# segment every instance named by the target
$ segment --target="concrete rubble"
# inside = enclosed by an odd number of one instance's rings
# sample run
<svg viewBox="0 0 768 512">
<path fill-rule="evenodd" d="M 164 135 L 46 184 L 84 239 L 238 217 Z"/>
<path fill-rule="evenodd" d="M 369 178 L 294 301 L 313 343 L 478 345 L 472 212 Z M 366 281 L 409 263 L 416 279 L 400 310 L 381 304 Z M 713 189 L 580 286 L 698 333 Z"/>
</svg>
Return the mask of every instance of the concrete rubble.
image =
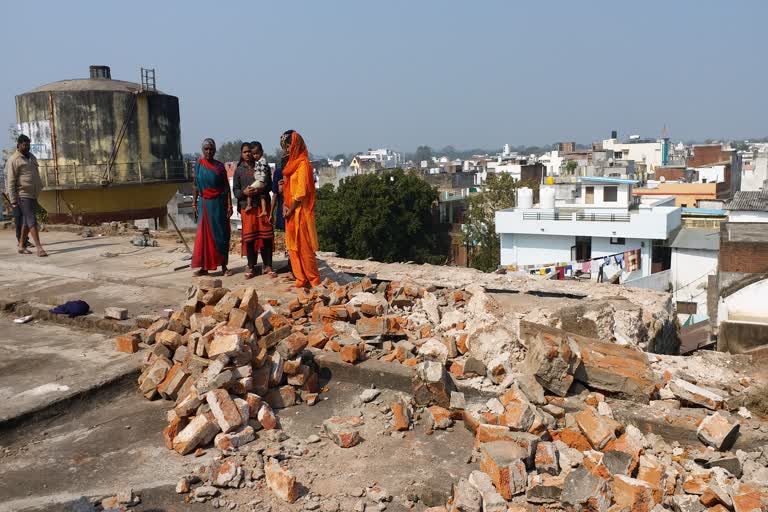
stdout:
<svg viewBox="0 0 768 512">
<path fill-rule="evenodd" d="M 462 425 L 474 434 L 476 471 L 456 481 L 446 505 L 429 510 L 458 511 L 559 510 L 659 512 L 663 510 L 767 510 L 768 448 L 732 451 L 746 425 L 755 424 L 739 397 L 750 391 L 751 381 L 743 380 L 738 388 L 723 390 L 674 366 L 673 357 L 647 353 L 649 332 L 666 330 L 660 314 L 645 315 L 616 302 L 586 316 L 596 327 L 574 333 L 570 310 L 539 316 L 540 323 L 522 317 L 510 322 L 494 299 L 478 283 L 458 289 L 421 286 L 409 280 L 374 283 L 369 277 L 342 285 L 328 279 L 312 290 L 299 290 L 291 301 L 260 303 L 254 289 L 226 290 L 217 279 L 199 279 L 181 309 L 138 330 L 134 337 L 147 347 L 138 389 L 148 399 L 173 400 L 163 435 L 166 446 L 184 456 L 213 445 L 222 454 L 209 466 L 198 468 L 179 482 L 176 490 L 192 503 L 218 500 L 222 490 L 243 488 L 261 480 L 281 502 L 292 503 L 298 500 L 301 486 L 290 469 L 289 454 L 302 454 L 321 438 L 295 444 L 280 431 L 279 410 L 301 404 L 314 404 L 322 392 L 317 355 L 332 352 L 341 364 L 354 365 L 369 360 L 414 368 L 411 395 L 402 395 L 385 406 L 389 435 L 400 436 L 420 423 L 428 434 Z M 657 432 L 639 428 L 626 410 L 661 414 L 670 423 L 686 420 L 700 444 L 683 448 L 677 441 L 666 442 Z M 322 434 L 338 447 L 353 450 L 361 442 L 362 416 L 330 416 L 322 423 Z M 372 486 L 354 508 L 384 510 L 392 496 Z M 619 311 L 636 322 L 616 337 L 617 321 L 604 318 Z M 373 387 L 362 390 L 357 405 L 373 404 L 381 392 Z M 482 401 L 464 393 L 481 393 Z M 311 499 L 304 508 L 314 510 Z"/>
</svg>

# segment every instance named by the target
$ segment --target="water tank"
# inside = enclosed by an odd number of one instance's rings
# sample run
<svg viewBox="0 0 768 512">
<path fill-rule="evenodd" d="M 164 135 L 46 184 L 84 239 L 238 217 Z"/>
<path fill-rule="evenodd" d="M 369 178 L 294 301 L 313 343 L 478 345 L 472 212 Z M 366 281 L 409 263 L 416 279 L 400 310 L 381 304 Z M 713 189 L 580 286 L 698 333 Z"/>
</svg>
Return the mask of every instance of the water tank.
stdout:
<svg viewBox="0 0 768 512">
<path fill-rule="evenodd" d="M 165 217 L 167 203 L 174 195 L 180 183 L 191 181 L 182 157 L 178 98 L 158 91 L 154 88 L 154 76 L 143 86 L 137 83 L 111 79 L 111 69 L 107 66 L 90 66 L 88 78 L 53 82 L 16 96 L 18 130 L 32 138 L 32 152 L 37 156 L 44 188 L 39 201 L 47 211 L 51 222 L 96 223 L 111 220 L 123 220 Z"/>
<path fill-rule="evenodd" d="M 517 208 L 532 208 L 533 204 L 533 192 L 530 188 L 526 187 L 522 187 L 517 190 Z"/>
<path fill-rule="evenodd" d="M 554 209 L 555 205 L 555 191 L 554 187 L 546 186 L 540 188 L 540 209 Z"/>
</svg>

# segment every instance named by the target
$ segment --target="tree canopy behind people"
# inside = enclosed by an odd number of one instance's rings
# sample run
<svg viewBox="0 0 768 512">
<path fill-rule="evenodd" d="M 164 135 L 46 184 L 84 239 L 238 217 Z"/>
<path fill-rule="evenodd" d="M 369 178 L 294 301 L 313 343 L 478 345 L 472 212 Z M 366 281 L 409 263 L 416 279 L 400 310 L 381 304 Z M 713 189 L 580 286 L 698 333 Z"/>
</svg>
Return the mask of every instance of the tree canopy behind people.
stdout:
<svg viewBox="0 0 768 512">
<path fill-rule="evenodd" d="M 495 212 L 502 209 L 511 208 L 516 205 L 516 189 L 526 186 L 535 190 L 539 188 L 537 182 L 515 181 L 511 174 L 505 173 L 488 173 L 484 190 L 480 193 L 470 196 L 463 229 L 465 243 L 469 246 L 469 263 L 473 267 L 486 272 L 495 271 L 500 263 L 500 237 L 495 230 Z"/>
<path fill-rule="evenodd" d="M 343 180 L 335 190 L 329 183 L 318 190 L 316 211 L 317 227 L 321 250 L 335 252 L 342 257 L 357 259 L 371 258 L 383 262 L 413 261 L 418 262 L 443 262 L 447 253 L 442 247 L 439 227 L 433 216 L 433 206 L 438 198 L 437 190 L 415 175 L 397 169 L 377 174 L 356 175 Z"/>
</svg>

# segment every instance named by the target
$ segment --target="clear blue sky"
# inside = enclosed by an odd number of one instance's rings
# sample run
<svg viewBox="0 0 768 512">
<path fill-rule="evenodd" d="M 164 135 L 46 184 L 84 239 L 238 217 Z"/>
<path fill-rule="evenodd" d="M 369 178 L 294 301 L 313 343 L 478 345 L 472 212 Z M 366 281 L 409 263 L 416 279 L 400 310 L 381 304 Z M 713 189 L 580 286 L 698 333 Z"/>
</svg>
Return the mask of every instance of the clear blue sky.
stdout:
<svg viewBox="0 0 768 512">
<path fill-rule="evenodd" d="M 315 155 L 387 146 L 407 152 L 422 144 L 463 148 L 548 143 L 560 140 L 591 141 L 607 137 L 612 128 L 625 135 L 659 136 L 665 123 L 673 140 L 768 136 L 768 70 L 766 66 L 768 1 L 614 1 L 352 1 L 208 2 L 151 0 L 67 2 L 45 0 L 5 6 L 1 40 L 6 68 L 0 80 L 0 128 L 15 122 L 14 95 L 51 81 L 87 76 L 89 64 L 110 64 L 114 78 L 138 81 L 140 66 L 156 68 L 159 88 L 180 98 L 184 152 L 195 152 L 203 137 L 258 139 L 271 151 L 283 130 L 291 127 L 303 133 Z"/>
</svg>

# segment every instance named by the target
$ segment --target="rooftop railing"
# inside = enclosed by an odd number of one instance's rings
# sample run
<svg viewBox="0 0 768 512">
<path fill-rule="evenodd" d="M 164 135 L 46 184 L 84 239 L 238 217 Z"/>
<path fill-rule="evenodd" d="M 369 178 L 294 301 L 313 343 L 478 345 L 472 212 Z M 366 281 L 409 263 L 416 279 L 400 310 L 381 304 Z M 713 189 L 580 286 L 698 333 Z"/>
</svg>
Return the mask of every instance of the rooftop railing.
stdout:
<svg viewBox="0 0 768 512">
<path fill-rule="evenodd" d="M 630 213 L 597 213 L 575 212 L 539 211 L 523 211 L 523 220 L 533 220 L 540 221 L 544 220 L 557 221 L 576 221 L 599 222 L 630 222 Z"/>
<path fill-rule="evenodd" d="M 154 183 L 169 181 L 182 182 L 191 180 L 192 171 L 184 160 L 167 160 L 128 162 L 116 162 L 109 166 L 105 164 L 59 164 L 57 169 L 51 162 L 40 163 L 40 173 L 45 189 L 64 189 L 94 186 Z"/>
</svg>

